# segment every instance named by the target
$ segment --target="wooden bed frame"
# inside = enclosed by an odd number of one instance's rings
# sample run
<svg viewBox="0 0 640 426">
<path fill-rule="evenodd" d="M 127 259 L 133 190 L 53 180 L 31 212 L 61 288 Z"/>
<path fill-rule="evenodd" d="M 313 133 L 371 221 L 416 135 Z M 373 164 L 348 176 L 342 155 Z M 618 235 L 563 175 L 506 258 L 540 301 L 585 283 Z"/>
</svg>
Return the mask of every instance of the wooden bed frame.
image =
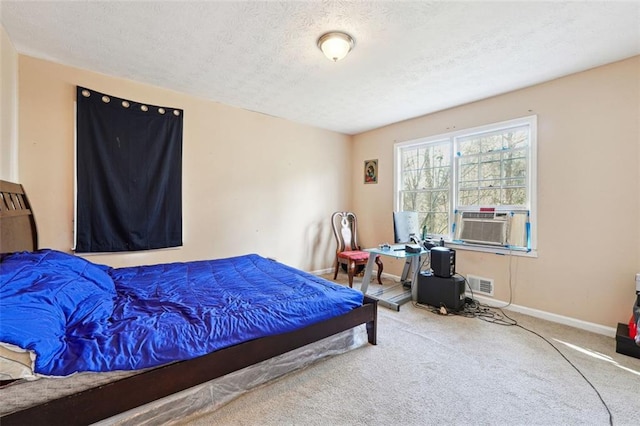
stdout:
<svg viewBox="0 0 640 426">
<path fill-rule="evenodd" d="M 0 417 L 1 426 L 32 424 L 60 424 L 68 425 L 93 423 L 255 364 L 360 325 L 366 324 L 368 343 L 375 345 L 377 328 L 377 301 L 365 296 L 363 305 L 343 315 L 288 333 L 252 340 L 193 359 L 162 366 L 97 387 L 51 401 Z M 32 251 L 38 248 L 35 219 L 22 185 L 0 180 L 0 253 L 9 253 L 19 251 Z"/>
</svg>

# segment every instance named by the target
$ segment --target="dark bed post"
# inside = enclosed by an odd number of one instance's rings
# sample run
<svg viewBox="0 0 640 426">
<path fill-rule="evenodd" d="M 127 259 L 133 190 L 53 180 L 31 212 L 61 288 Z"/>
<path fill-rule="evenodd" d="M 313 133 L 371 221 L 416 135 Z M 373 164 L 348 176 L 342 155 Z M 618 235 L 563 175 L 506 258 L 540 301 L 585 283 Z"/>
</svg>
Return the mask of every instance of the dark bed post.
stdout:
<svg viewBox="0 0 640 426">
<path fill-rule="evenodd" d="M 0 253 L 8 253 L 22 251 L 31 251 L 36 250 L 38 246 L 36 225 L 33 213 L 29 202 L 22 185 L 6 181 L 0 181 Z"/>
<path fill-rule="evenodd" d="M 364 303 L 373 305 L 373 317 L 372 321 L 367 322 L 366 326 L 368 338 L 368 342 L 373 345 L 377 345 L 377 300 L 369 297 L 365 295 L 364 298 Z"/>
</svg>

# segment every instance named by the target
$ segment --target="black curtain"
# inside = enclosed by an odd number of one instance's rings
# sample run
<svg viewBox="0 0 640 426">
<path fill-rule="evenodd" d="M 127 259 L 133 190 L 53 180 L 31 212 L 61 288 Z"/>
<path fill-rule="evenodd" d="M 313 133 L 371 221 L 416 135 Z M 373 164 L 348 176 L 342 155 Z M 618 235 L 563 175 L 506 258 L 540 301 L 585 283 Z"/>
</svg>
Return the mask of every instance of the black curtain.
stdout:
<svg viewBox="0 0 640 426">
<path fill-rule="evenodd" d="M 175 108 L 155 106 L 118 98 L 77 86 L 77 195 L 76 252 L 105 252 L 132 251 L 182 246 L 181 178 L 183 111 Z"/>
</svg>

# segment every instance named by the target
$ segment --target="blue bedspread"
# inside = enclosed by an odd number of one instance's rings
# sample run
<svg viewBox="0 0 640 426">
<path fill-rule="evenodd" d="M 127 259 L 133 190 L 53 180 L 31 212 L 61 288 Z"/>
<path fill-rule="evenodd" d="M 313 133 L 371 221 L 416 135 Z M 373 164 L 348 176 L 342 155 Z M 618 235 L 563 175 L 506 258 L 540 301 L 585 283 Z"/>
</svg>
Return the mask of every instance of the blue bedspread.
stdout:
<svg viewBox="0 0 640 426">
<path fill-rule="evenodd" d="M 251 339 L 287 332 L 345 313 L 362 304 L 363 296 L 360 292 L 334 284 L 321 278 L 253 254 L 234 258 L 114 269 L 92 263 L 79 257 L 51 250 L 43 250 L 33 253 L 24 252 L 3 257 L 0 269 L 0 341 L 36 352 L 35 373 L 52 376 L 63 376 L 82 371 L 134 370 L 192 358 Z"/>
</svg>

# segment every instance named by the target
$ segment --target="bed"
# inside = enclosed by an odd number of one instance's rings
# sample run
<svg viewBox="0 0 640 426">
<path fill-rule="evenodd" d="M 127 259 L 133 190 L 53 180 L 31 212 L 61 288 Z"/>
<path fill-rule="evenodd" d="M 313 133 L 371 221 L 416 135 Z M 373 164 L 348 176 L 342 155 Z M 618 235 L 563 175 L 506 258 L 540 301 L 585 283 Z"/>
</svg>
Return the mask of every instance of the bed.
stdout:
<svg viewBox="0 0 640 426">
<path fill-rule="evenodd" d="M 306 323 L 290 318 L 307 316 L 307 314 L 295 314 L 296 310 L 273 316 L 284 317 L 285 328 L 271 328 L 270 321 L 258 332 L 248 329 L 239 337 L 225 338 L 223 343 L 206 344 L 198 340 L 198 350 L 203 352 L 186 354 L 184 359 L 169 359 L 165 357 L 171 350 L 158 357 L 155 353 L 150 358 L 158 358 L 150 363 L 146 360 L 129 361 L 117 351 L 112 357 L 117 363 L 92 362 L 82 367 L 91 371 L 118 370 L 115 377 L 102 384 L 68 395 L 3 414 L 0 421 L 3 425 L 18 424 L 85 424 L 94 423 L 158 400 L 168 398 L 252 366 L 292 354 L 296 357 L 306 347 L 361 326 L 366 329 L 368 343 L 376 344 L 377 305 L 374 300 L 361 295 L 357 304 L 352 298 L 347 309 L 327 315 L 325 305 L 315 305 L 316 320 Z M 14 267 L 13 262 L 24 254 L 32 262 L 67 260 L 65 253 L 48 250 L 38 250 L 35 220 L 22 185 L 0 181 L 0 253 L 4 254 L 5 271 L 20 271 L 22 277 L 28 277 L 32 267 Z M 215 285 L 227 280 L 233 288 L 234 280 L 250 281 L 248 277 L 238 278 L 237 272 L 246 269 L 247 262 L 262 265 L 251 270 L 251 292 L 256 291 L 255 281 L 266 282 L 263 273 L 267 270 L 267 275 L 284 274 L 286 281 L 304 282 L 300 287 L 320 284 L 322 292 L 334 293 L 334 284 L 314 276 L 256 255 L 249 255 L 232 259 L 221 259 L 176 264 L 180 268 L 207 269 L 211 275 L 219 274 Z M 89 266 L 71 266 L 75 273 L 88 267 L 99 276 L 104 272 L 128 283 L 129 299 L 141 298 L 140 294 L 130 293 L 137 287 L 131 277 L 137 271 L 148 277 L 154 268 L 144 267 L 115 269 L 96 265 L 78 257 L 70 262 L 87 262 Z M 43 350 L 42 362 L 34 364 L 40 371 L 53 376 L 70 374 L 75 371 L 73 365 L 60 367 L 59 352 L 57 347 L 47 355 Z M 226 295 L 224 306 L 218 306 L 217 312 L 223 311 L 241 296 L 230 295 L 227 289 L 220 292 Z M 115 314 L 100 312 L 104 304 L 92 302 L 89 315 L 105 315 L 113 319 Z M 95 329 L 95 325 L 65 313 L 80 328 Z M 263 302 L 270 298 L 281 299 L 284 295 L 276 290 L 266 296 L 256 296 Z M 143 287 L 142 293 L 159 294 L 166 290 Z M 123 352 L 144 352 L 116 345 L 112 342 L 104 347 L 116 346 Z M 10 321 L 4 321 L 3 336 L 9 336 Z M 165 337 L 164 342 L 183 332 L 181 328 Z M 70 303 L 56 291 L 57 303 Z M 212 331 L 199 327 L 199 339 Z M 97 286 L 112 291 L 99 278 Z M 308 291 L 300 300 L 310 298 Z M 127 310 L 123 316 L 131 316 L 131 310 Z M 39 386 L 37 382 L 29 382 L 31 386 Z M 71 284 L 71 293 L 78 290 Z M 169 265 L 154 266 L 171 269 Z M 288 293 L 295 286 L 289 284 Z M 123 368 L 130 363 L 130 371 Z M 185 352 L 181 346 L 177 353 Z M 3 313 L 10 320 L 11 314 Z M 141 314 L 138 308 L 134 316 Z M 236 318 L 227 322 L 239 322 Z"/>
</svg>

